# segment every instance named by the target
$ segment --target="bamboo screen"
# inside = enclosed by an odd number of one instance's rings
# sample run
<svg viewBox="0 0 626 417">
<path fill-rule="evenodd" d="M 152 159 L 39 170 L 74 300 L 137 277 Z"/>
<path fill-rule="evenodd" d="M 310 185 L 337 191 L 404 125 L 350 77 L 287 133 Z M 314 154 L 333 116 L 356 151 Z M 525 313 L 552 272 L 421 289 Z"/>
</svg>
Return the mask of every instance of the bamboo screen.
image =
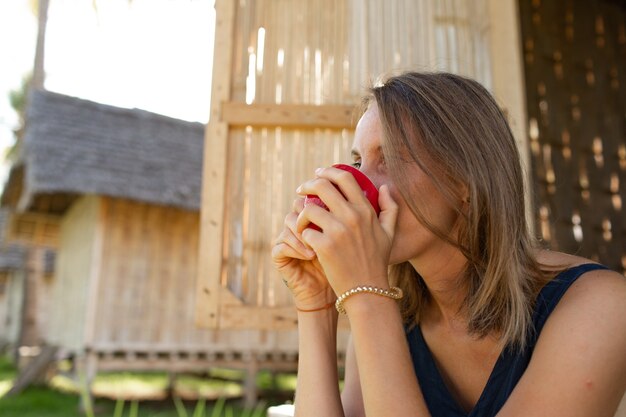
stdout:
<svg viewBox="0 0 626 417">
<path fill-rule="evenodd" d="M 561 2 L 522 0 L 520 4 L 522 22 L 528 104 L 529 130 L 538 232 L 547 246 L 597 260 L 618 271 L 626 271 L 626 221 L 624 209 L 626 190 L 626 8 L 625 2 L 572 0 Z"/>
<path fill-rule="evenodd" d="M 398 70 L 445 70 L 469 75 L 491 86 L 486 0 L 367 0 L 218 0 L 215 60 L 211 121 L 207 130 L 203 198 L 202 240 L 200 270 L 198 323 L 217 327 L 216 288 L 226 288 L 246 305 L 270 307 L 291 305 L 291 298 L 270 262 L 271 241 L 280 232 L 284 217 L 291 208 L 297 186 L 312 175 L 315 168 L 339 162 L 348 162 L 356 117 L 352 112 L 365 90 L 379 75 Z M 221 247 L 221 257 L 213 254 Z"/>
</svg>

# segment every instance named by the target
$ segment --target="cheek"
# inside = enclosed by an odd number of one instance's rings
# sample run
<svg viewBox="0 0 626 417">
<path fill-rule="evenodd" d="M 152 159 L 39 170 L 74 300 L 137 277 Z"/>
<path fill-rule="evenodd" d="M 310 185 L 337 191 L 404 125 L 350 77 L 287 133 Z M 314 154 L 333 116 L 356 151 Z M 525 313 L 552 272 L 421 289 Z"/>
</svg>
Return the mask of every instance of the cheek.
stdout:
<svg viewBox="0 0 626 417">
<path fill-rule="evenodd" d="M 381 175 L 374 170 L 366 169 L 361 170 L 370 180 L 378 190 L 382 185 L 387 184 L 391 191 L 395 188 L 390 181 L 388 177 Z M 396 198 L 392 191 L 392 197 Z"/>
<path fill-rule="evenodd" d="M 400 197 L 392 194 L 398 205 L 398 217 L 396 222 L 395 233 L 390 256 L 390 262 L 393 264 L 403 262 L 412 258 L 415 256 L 416 248 L 424 238 L 428 232 L 412 213 L 408 206 Z"/>
</svg>

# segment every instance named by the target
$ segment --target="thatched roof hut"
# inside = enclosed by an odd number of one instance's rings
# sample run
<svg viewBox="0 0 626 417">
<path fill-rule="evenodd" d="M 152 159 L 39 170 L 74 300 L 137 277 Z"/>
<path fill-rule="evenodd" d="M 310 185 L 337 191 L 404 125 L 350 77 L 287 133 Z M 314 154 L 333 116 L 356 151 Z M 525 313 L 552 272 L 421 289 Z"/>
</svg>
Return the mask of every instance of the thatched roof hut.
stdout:
<svg viewBox="0 0 626 417">
<path fill-rule="evenodd" d="M 24 139 L 22 157 L 12 170 L 2 202 L 14 206 L 20 211 L 32 211 L 58 214 L 64 212 L 78 195 L 102 195 L 191 210 L 199 210 L 203 136 L 203 124 L 186 122 L 140 110 L 127 110 L 49 92 L 37 91 L 30 97 L 27 128 Z"/>
<path fill-rule="evenodd" d="M 198 255 L 200 190 L 204 128 L 203 124 L 186 122 L 139 110 L 122 109 L 40 90 L 31 96 L 21 157 L 12 169 L 2 202 L 16 210 L 18 216 L 53 216 L 60 221 L 50 323 L 46 341 L 87 360 L 88 377 L 98 370 L 159 369 L 173 372 L 206 369 L 212 366 L 242 367 L 253 371 L 259 368 L 294 368 L 297 348 L 295 334 L 258 331 L 217 331 L 195 328 L 194 319 Z"/>
</svg>

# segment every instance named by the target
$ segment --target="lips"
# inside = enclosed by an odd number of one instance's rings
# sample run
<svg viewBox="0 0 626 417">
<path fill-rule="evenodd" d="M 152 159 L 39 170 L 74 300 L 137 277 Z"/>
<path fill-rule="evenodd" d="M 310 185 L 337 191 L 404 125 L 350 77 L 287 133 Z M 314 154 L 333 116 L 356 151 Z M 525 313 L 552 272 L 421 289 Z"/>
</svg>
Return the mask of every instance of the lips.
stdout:
<svg viewBox="0 0 626 417">
<path fill-rule="evenodd" d="M 380 208 L 378 204 L 378 191 L 369 178 L 359 170 L 352 166 L 344 164 L 337 164 L 332 166 L 334 167 L 351 173 L 362 190 L 365 196 L 372 206 L 378 216 L 380 213 Z M 322 200 L 316 195 L 306 195 L 304 203 L 305 206 L 312 204 L 318 205 L 326 210 L 329 210 Z M 318 231 L 322 231 L 316 224 L 311 224 L 308 227 Z M 335 188 L 339 189 L 335 184 Z"/>
</svg>

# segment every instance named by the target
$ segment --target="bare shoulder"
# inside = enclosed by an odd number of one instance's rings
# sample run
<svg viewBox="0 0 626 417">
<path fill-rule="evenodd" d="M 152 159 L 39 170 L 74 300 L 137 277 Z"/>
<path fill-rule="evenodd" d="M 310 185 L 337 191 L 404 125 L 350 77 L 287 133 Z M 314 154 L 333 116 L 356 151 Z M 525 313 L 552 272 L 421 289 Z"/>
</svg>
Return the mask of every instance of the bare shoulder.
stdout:
<svg viewBox="0 0 626 417">
<path fill-rule="evenodd" d="M 599 269 L 586 272 L 577 280 L 567 292 L 561 304 L 568 304 L 583 296 L 589 297 L 607 295 L 610 299 L 615 298 L 624 300 L 624 291 L 626 291 L 626 277 L 614 271 L 605 269 Z M 586 258 L 559 252 L 544 250 L 540 250 L 536 252 L 536 258 L 542 266 L 548 270 L 560 271 L 582 265 L 596 262 Z M 614 295 L 610 294 L 615 291 Z M 626 307 L 626 303 L 622 304 Z"/>
<path fill-rule="evenodd" d="M 546 250 L 535 250 L 535 257 L 540 264 L 547 269 L 565 269 L 588 263 L 596 263 L 589 259 L 582 257 L 561 252 Z"/>
<path fill-rule="evenodd" d="M 626 327 L 626 277 L 614 271 L 606 269 L 595 269 L 582 274 L 565 293 L 548 321 L 560 321 L 577 320 L 579 324 L 585 323 L 592 315 L 606 314 L 602 320 L 607 321 L 607 317 L 612 317 L 617 321 L 622 320 Z M 562 270 L 594 262 L 585 258 L 559 252 L 545 251 L 538 251 L 536 255 L 539 262 L 548 269 Z"/>
<path fill-rule="evenodd" d="M 602 269 L 586 271 L 568 289 L 548 319 L 540 334 L 527 370 L 511 398 L 504 416 L 523 415 L 530 410 L 538 411 L 540 415 L 564 416 L 613 415 L 626 389 L 626 303 L 626 278 L 617 272 Z M 547 260 L 566 268 L 592 262 L 586 259 L 558 253 Z"/>
<path fill-rule="evenodd" d="M 626 277 L 614 271 L 605 269 L 598 269 L 585 272 L 577 279 L 565 293 L 553 312 L 554 321 L 582 320 L 581 324 L 590 321 L 589 325 L 599 330 L 603 327 L 591 320 L 600 319 L 604 322 L 611 322 L 621 326 L 622 331 L 626 331 Z"/>
<path fill-rule="evenodd" d="M 565 294 L 557 308 L 562 310 L 567 307 L 578 308 L 580 303 L 584 303 L 590 307 L 595 305 L 600 308 L 622 308 L 626 309 L 626 278 L 621 274 L 611 270 L 603 269 L 596 269 L 585 273 L 578 278 L 572 286 Z M 559 252 L 547 251 L 538 251 L 536 255 L 539 262 L 545 267 L 549 269 L 560 270 L 572 268 L 581 265 L 595 262 L 589 259 L 577 256 Z M 617 301 L 617 306 L 610 302 L 612 300 Z"/>
</svg>

